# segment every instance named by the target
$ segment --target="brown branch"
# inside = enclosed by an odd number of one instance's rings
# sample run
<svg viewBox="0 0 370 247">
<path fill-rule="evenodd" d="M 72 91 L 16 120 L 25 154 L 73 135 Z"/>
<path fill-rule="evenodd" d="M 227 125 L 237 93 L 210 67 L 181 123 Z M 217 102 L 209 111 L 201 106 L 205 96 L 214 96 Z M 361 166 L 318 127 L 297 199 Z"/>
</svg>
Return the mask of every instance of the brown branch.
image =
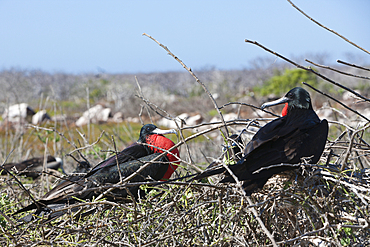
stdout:
<svg viewBox="0 0 370 247">
<path fill-rule="evenodd" d="M 352 148 L 354 144 L 354 139 L 357 134 L 362 131 L 364 131 L 370 127 L 370 124 L 368 124 L 364 126 L 364 127 L 353 132 L 351 136 L 350 143 L 348 146 L 348 148 L 344 158 L 342 164 L 341 170 L 343 171 L 345 169 L 347 161 L 351 152 Z"/>
<path fill-rule="evenodd" d="M 24 191 L 26 192 L 29 197 L 37 207 L 38 209 L 40 204 L 34 199 L 29 190 L 25 188 L 22 182 L 12 173 L 4 167 L 5 162 L 6 162 L 13 151 L 13 149 L 8 155 L 4 161 L 0 166 L 0 172 L 2 169 L 4 170 L 18 183 L 23 190 Z"/>
<path fill-rule="evenodd" d="M 355 110 L 349 107 L 343 103 L 329 95 L 323 92 L 322 92 L 319 90 L 310 85 L 305 82 L 303 82 L 301 83 L 309 87 L 315 91 L 327 97 L 341 105 L 345 108 L 353 112 L 363 118 L 369 122 L 370 122 L 370 119 L 369 119 Z"/>
<path fill-rule="evenodd" d="M 222 114 L 218 107 L 217 103 L 212 95 L 207 88 L 192 71 L 191 68 L 187 67 L 179 58 L 172 53 L 169 49 L 154 38 L 151 36 L 145 33 L 142 34 L 145 36 L 146 36 L 151 39 L 155 42 L 165 50 L 167 51 L 169 55 L 170 55 L 184 67 L 195 79 L 202 87 L 209 97 L 214 105 L 215 108 L 220 116 L 221 119 L 224 125 L 225 131 L 226 129 L 227 136 L 229 136 L 228 130 L 227 128 Z"/>
<path fill-rule="evenodd" d="M 309 71 L 315 74 L 325 80 L 343 89 L 352 93 L 356 96 L 366 101 L 370 102 L 370 99 L 365 97 L 351 89 L 340 84 L 323 75 L 318 72 L 317 72 L 311 68 L 308 68 L 301 65 L 271 50 L 255 41 L 250 41 L 252 40 L 245 39 L 245 42 L 254 44 L 271 53 L 288 62 L 294 65 L 298 68 L 303 69 L 307 71 Z"/>
<path fill-rule="evenodd" d="M 308 70 L 307 68 L 301 65 L 300 65 L 293 61 L 277 53 L 262 45 L 256 41 L 252 41 L 252 40 L 245 39 L 246 44 L 247 43 L 250 43 L 256 45 L 265 50 L 286 61 L 294 65 L 299 68 L 303 69 Z"/>
<path fill-rule="evenodd" d="M 262 109 L 259 107 L 255 106 L 251 104 L 239 102 L 231 102 L 227 103 L 219 107 L 219 109 L 221 109 L 225 107 L 230 105 L 235 104 L 246 106 L 248 106 L 252 108 L 261 110 L 272 115 L 276 117 L 280 117 L 280 116 L 264 109 Z"/>
<path fill-rule="evenodd" d="M 315 20 L 309 16 L 300 9 L 289 0 L 287 0 L 290 4 L 305 16 L 312 21 L 321 27 L 335 34 L 349 43 L 363 51 L 369 54 L 370 54 L 370 52 L 354 43 L 349 40 L 343 36 L 339 34 L 333 30 L 328 28 Z"/>
<path fill-rule="evenodd" d="M 353 64 L 351 64 L 341 60 L 337 60 L 338 63 L 340 63 L 353 67 L 364 70 L 370 71 L 370 69 L 368 68 L 367 68 Z"/>
<path fill-rule="evenodd" d="M 358 78 L 370 80 L 370 77 L 366 77 L 352 74 L 345 72 L 332 68 L 328 66 L 321 65 L 313 62 L 307 59 L 304 60 L 306 61 L 318 67 L 319 67 L 331 70 L 339 73 L 342 74 L 349 76 L 355 77 Z"/>
<path fill-rule="evenodd" d="M 273 236 L 270 232 L 266 227 L 259 215 L 257 211 L 254 207 L 250 207 L 249 209 L 253 214 L 264 232 L 270 240 L 273 246 L 276 247 L 277 247 L 276 241 L 275 240 Z M 237 177 L 226 164 L 222 163 L 223 166 L 235 181 L 236 183 L 236 185 L 239 189 L 244 197 L 247 201 L 249 205 L 253 205 L 253 204 L 249 196 L 247 196 L 242 186 L 242 184 Z"/>
</svg>

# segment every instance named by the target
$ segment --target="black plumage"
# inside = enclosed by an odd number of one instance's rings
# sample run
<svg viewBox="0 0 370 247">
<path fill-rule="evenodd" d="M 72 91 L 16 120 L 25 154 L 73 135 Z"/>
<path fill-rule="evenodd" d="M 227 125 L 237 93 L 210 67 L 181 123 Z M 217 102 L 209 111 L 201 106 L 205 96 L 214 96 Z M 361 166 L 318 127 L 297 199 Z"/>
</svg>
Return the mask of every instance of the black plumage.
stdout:
<svg viewBox="0 0 370 247">
<path fill-rule="evenodd" d="M 19 175 L 23 175 L 27 177 L 38 178 L 36 177 L 40 176 L 44 168 L 44 157 L 35 157 L 16 163 L 5 163 L 3 166 L 5 169 L 2 170 L 0 167 L 0 174 L 6 174 L 6 171 L 12 171 L 16 174 Z M 60 158 L 51 156 L 52 155 L 48 155 L 46 159 L 46 164 L 45 168 L 50 169 L 59 170 L 57 169 L 62 168 L 63 164 L 62 160 Z"/>
<path fill-rule="evenodd" d="M 62 208 L 66 205 L 75 203 L 78 199 L 89 200 L 98 195 L 102 192 L 101 187 L 117 183 L 134 173 L 143 165 L 156 158 L 157 160 L 148 166 L 137 175 L 129 181 L 132 182 L 141 182 L 149 179 L 158 180 L 162 179 L 166 172 L 176 165 L 171 165 L 168 161 L 174 161 L 174 156 L 170 154 L 160 156 L 162 151 L 155 148 L 169 148 L 175 144 L 161 134 L 176 133 L 174 130 L 164 131 L 151 124 L 142 127 L 138 141 L 117 154 L 100 163 L 93 168 L 84 176 L 63 181 L 42 197 L 37 203 L 33 203 L 15 213 L 16 214 L 34 209 L 37 209 L 36 214 L 48 213 L 56 209 Z M 126 188 L 112 190 L 106 197 L 111 200 L 120 200 L 128 197 Z M 127 187 L 131 195 L 137 196 L 138 186 Z M 51 214 L 48 219 L 52 219 L 63 214 L 63 213 Z M 178 157 L 178 150 L 175 149 L 170 152 Z M 155 147 L 148 145 L 149 143 Z M 28 221 L 28 218 L 23 220 Z"/>
<path fill-rule="evenodd" d="M 325 119 L 321 121 L 313 110 L 309 93 L 302 88 L 297 87 L 291 90 L 282 98 L 276 101 L 262 105 L 262 109 L 273 105 L 287 103 L 287 114 L 270 122 L 261 128 L 247 145 L 244 151 L 244 156 L 236 164 L 229 167 L 239 180 L 243 182 L 243 187 L 249 195 L 258 188 L 262 188 L 267 181 L 272 175 L 280 173 L 284 171 L 294 169 L 294 167 L 281 165 L 279 164 L 296 164 L 301 163 L 303 158 L 310 163 L 317 163 L 319 160 L 324 149 L 328 133 L 328 124 Z M 213 170 L 207 171 L 194 178 L 197 179 L 217 174 L 225 173 L 225 178 L 220 182 L 235 182 L 232 176 L 226 172 L 226 168 L 221 168 Z M 273 165 L 280 165 L 272 168 L 266 168 Z"/>
<path fill-rule="evenodd" d="M 88 173 L 91 168 L 91 164 L 89 162 L 85 161 L 78 161 L 77 167 L 75 169 L 72 173 L 73 174 L 78 173 L 76 174 L 81 173 Z"/>
</svg>

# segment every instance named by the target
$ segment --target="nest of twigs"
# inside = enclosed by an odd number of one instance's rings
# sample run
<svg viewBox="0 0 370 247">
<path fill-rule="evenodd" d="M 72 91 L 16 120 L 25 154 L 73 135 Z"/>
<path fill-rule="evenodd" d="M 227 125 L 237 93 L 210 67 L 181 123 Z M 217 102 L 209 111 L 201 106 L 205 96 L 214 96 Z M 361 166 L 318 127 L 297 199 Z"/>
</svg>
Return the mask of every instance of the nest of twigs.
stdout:
<svg viewBox="0 0 370 247">
<path fill-rule="evenodd" d="M 176 181 L 165 184 L 144 183 L 140 186 L 147 191 L 147 196 L 127 203 L 111 202 L 104 199 L 83 202 L 69 207 L 70 213 L 50 223 L 44 223 L 41 218 L 28 223 L 18 223 L 19 217 L 13 217 L 10 213 L 31 202 L 15 176 L 3 176 L 1 183 L 1 230 L 3 234 L 0 238 L 1 243 L 9 245 L 77 245 L 88 246 L 97 244 L 111 246 L 250 246 L 288 245 L 305 246 L 335 246 L 350 245 L 365 246 L 369 245 L 369 226 L 368 209 L 370 187 L 367 183 L 369 176 L 369 169 L 357 169 L 359 160 L 367 163 L 370 147 L 365 147 L 362 141 L 352 143 L 353 148 L 350 152 L 350 160 L 342 171 L 339 162 L 344 160 L 347 153 L 342 151 L 344 147 L 348 147 L 349 141 L 328 142 L 320 163 L 316 165 L 306 164 L 297 164 L 297 169 L 273 176 L 263 189 L 249 197 L 235 184 L 221 184 L 213 183 L 217 178 L 194 182 Z M 36 195 L 44 188 L 36 183 L 25 187 Z M 189 173 L 190 169 L 185 166 L 178 171 L 183 175 Z"/>
</svg>

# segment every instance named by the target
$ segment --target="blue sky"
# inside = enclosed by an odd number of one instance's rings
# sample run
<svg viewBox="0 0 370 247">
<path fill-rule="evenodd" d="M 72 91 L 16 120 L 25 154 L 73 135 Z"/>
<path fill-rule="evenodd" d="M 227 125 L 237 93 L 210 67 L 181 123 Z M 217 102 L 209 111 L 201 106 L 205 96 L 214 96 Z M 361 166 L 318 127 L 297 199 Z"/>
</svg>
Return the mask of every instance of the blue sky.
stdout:
<svg viewBox="0 0 370 247">
<path fill-rule="evenodd" d="M 245 39 L 255 40 L 273 50 L 288 57 L 327 52 L 333 64 L 338 59 L 349 61 L 348 53 L 363 56 L 368 62 L 370 56 L 349 44 L 335 35 L 323 29 L 305 17 L 284 0 L 249 0 L 219 1 L 215 0 L 159 1 L 136 1 L 52 0 L 48 1 L 34 0 L 0 0 L 0 69 L 39 69 L 49 72 L 84 73 L 96 73 L 102 70 L 108 73 L 145 73 L 183 70 L 181 66 L 153 41 L 141 34 L 145 32 L 165 45 L 187 65 L 194 70 L 214 67 L 218 69 L 246 69 L 252 60 L 258 57 L 274 57 L 258 47 L 244 42 Z M 313 18 L 366 49 L 370 51 L 370 1 L 366 0 L 292 0 L 295 4 Z"/>
</svg>

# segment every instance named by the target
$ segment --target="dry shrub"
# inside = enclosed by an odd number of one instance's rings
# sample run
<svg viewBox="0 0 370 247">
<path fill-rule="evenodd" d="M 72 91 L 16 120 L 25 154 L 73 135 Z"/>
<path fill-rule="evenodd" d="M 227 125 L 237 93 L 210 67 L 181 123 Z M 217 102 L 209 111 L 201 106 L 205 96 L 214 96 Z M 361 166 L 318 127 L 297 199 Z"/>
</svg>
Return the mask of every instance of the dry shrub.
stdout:
<svg viewBox="0 0 370 247">
<path fill-rule="evenodd" d="M 71 212 L 51 223 L 44 223 L 41 219 L 21 224 L 17 220 L 11 213 L 30 202 L 29 198 L 17 181 L 16 177 L 8 175 L 1 178 L 1 209 L 0 224 L 2 235 L 0 242 L 9 245 L 63 245 L 72 246 L 76 245 L 123 246 L 242 246 L 271 245 L 269 233 L 277 244 L 288 245 L 310 245 L 315 246 L 319 243 L 334 246 L 360 244 L 364 246 L 369 244 L 368 206 L 370 189 L 367 183 L 369 176 L 369 169 L 358 170 L 359 162 L 369 162 L 368 157 L 370 148 L 362 138 L 354 140 L 350 154 L 351 160 L 346 162 L 347 167 L 342 171 L 338 161 L 345 161 L 346 152 L 341 151 L 348 148 L 350 140 L 329 141 L 321 159 L 320 165 L 298 164 L 296 170 L 277 175 L 271 178 L 265 188 L 247 198 L 235 184 L 212 184 L 212 177 L 207 181 L 187 182 L 187 179 L 160 185 L 142 184 L 142 188 L 148 190 L 146 197 L 128 203 L 112 202 L 102 199 L 70 206 Z M 45 186 L 45 180 L 31 184 L 26 184 L 24 178 L 20 178 L 26 188 L 34 195 L 40 195 Z M 179 176 L 194 172 L 184 153 L 183 168 L 178 168 Z M 190 157 L 204 145 L 211 145 L 195 142 L 188 142 Z M 247 125 L 233 121 L 226 124 L 233 124 L 235 128 Z M 81 207 L 80 211 L 74 212 L 73 207 Z M 221 155 L 219 150 L 216 155 Z M 358 132 L 359 136 L 364 133 Z"/>
</svg>

